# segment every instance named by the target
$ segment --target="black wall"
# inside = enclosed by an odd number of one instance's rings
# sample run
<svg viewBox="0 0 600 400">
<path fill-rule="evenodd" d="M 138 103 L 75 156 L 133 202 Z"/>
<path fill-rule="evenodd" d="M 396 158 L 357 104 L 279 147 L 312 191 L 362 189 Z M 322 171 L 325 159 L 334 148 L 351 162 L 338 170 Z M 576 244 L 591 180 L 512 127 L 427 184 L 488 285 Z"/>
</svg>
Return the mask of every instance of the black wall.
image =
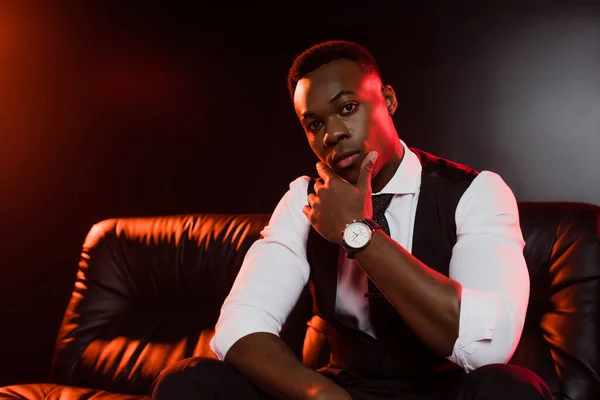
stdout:
<svg viewBox="0 0 600 400">
<path fill-rule="evenodd" d="M 293 179 L 302 174 L 314 174 L 314 159 L 286 93 L 285 78 L 293 56 L 315 41 L 336 38 L 355 40 L 369 47 L 379 61 L 384 79 L 395 87 L 400 106 L 395 118 L 400 135 L 411 145 L 480 169 L 490 169 L 502 174 L 520 200 L 600 202 L 600 10 L 591 7 L 546 5 L 476 9 L 463 5 L 364 10 L 342 3 L 344 11 L 307 8 L 300 13 L 284 10 L 211 11 L 183 6 L 82 2 L 56 4 L 13 1 L 0 4 L 0 385 L 45 379 L 58 325 L 72 288 L 81 244 L 90 226 L 104 217 L 212 212 L 270 212 Z M 239 191 L 253 193 L 240 202 Z"/>
</svg>

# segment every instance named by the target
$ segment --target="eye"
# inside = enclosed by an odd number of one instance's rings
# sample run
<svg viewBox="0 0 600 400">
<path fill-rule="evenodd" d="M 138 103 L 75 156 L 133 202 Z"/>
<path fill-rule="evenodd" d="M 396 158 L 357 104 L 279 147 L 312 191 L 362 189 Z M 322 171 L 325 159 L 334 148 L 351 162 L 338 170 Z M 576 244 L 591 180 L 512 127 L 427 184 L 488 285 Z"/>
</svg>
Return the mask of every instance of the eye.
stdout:
<svg viewBox="0 0 600 400">
<path fill-rule="evenodd" d="M 344 105 L 343 104 L 340 114 L 344 116 L 353 114 L 357 109 L 358 107 L 358 103 L 348 103 Z"/>
<path fill-rule="evenodd" d="M 323 124 L 319 121 L 313 121 L 307 125 L 307 129 L 312 132 L 314 132 L 318 130 L 322 125 Z"/>
</svg>

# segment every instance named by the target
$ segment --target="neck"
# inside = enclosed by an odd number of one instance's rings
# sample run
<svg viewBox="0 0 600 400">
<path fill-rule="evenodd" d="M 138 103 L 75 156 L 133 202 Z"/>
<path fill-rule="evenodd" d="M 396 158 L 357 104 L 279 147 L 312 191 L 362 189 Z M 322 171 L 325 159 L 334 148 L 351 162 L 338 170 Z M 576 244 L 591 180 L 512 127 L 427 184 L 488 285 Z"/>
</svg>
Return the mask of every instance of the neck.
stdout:
<svg viewBox="0 0 600 400">
<path fill-rule="evenodd" d="M 393 177 L 401 163 L 405 153 L 404 148 L 399 140 L 398 143 L 391 155 L 387 160 L 384 160 L 385 164 L 381 168 L 372 180 L 371 182 L 372 192 L 375 193 L 381 191 Z"/>
</svg>

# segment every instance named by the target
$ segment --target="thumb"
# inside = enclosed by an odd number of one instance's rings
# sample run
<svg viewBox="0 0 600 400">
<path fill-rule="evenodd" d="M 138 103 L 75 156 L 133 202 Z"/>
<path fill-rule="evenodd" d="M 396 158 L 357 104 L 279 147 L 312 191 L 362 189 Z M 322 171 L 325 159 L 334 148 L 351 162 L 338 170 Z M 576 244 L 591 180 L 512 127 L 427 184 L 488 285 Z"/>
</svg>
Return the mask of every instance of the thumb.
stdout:
<svg viewBox="0 0 600 400">
<path fill-rule="evenodd" d="M 368 187 L 370 188 L 371 181 L 373 169 L 379 154 L 375 151 L 371 151 L 365 158 L 362 163 L 359 173 L 357 184 L 362 190 L 366 189 Z"/>
</svg>

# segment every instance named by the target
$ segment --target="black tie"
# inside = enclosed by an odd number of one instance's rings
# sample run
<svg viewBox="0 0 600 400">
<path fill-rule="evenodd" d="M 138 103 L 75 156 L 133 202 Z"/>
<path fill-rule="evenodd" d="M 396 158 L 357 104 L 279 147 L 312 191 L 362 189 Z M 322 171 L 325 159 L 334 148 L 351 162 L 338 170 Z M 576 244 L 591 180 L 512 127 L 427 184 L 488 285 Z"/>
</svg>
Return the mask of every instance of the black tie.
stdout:
<svg viewBox="0 0 600 400">
<path fill-rule="evenodd" d="M 394 195 L 392 194 L 382 194 L 378 195 L 372 195 L 373 213 L 373 219 L 382 229 L 387 235 L 390 235 L 389 225 L 385 216 L 385 212 L 389 205 Z"/>
<path fill-rule="evenodd" d="M 389 322 L 390 312 L 396 314 L 392 307 L 376 285 L 368 277 L 368 292 L 365 296 L 369 297 L 369 302 L 372 326 L 377 336 L 380 336 L 386 329 Z M 390 194 L 372 195 L 373 213 L 373 219 L 389 237 L 390 231 L 388 222 L 385 216 L 385 212 L 391 201 L 394 195 Z"/>
<path fill-rule="evenodd" d="M 385 212 L 389 205 L 393 197 L 393 194 L 382 194 L 378 195 L 372 195 L 373 215 L 373 219 L 389 237 L 390 234 L 389 225 L 385 216 Z M 368 293 L 367 295 L 370 299 L 384 297 L 380 291 L 374 283 L 373 283 L 369 277 L 368 282 Z"/>
</svg>

